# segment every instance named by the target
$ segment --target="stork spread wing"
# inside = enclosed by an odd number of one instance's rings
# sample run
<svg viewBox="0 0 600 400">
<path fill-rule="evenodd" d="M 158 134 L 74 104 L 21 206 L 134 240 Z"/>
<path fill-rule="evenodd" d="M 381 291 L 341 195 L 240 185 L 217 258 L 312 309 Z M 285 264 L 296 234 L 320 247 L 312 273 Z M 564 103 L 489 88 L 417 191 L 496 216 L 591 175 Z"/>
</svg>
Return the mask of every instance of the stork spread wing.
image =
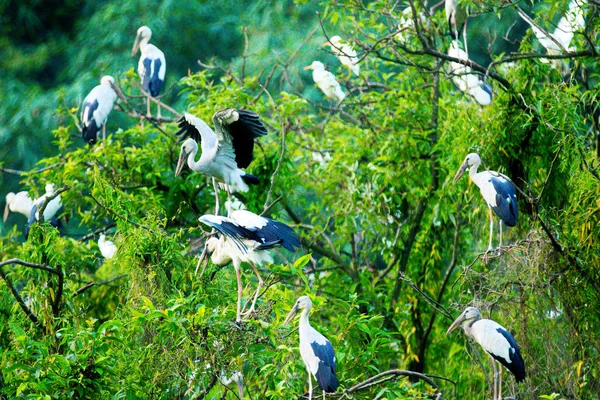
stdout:
<svg viewBox="0 0 600 400">
<path fill-rule="evenodd" d="M 215 149 L 217 145 L 217 137 L 214 131 L 201 119 L 189 113 L 185 113 L 178 122 L 180 130 L 175 134 L 179 137 L 179 141 L 182 142 L 187 138 L 191 138 L 201 144 L 203 152 L 208 149 Z"/>
<path fill-rule="evenodd" d="M 286 249 L 292 252 L 300 246 L 300 241 L 292 228 L 285 224 L 272 219 L 260 216 L 246 210 L 238 210 L 231 213 L 233 220 L 241 226 L 253 232 L 260 237 L 262 243 L 273 243 L 278 242 Z"/>
<path fill-rule="evenodd" d="M 267 130 L 260 120 L 258 114 L 251 111 L 243 110 L 236 110 L 231 108 L 216 112 L 213 119 L 217 133 L 223 136 L 222 140 L 227 141 L 234 149 L 236 162 L 239 168 L 247 168 L 253 159 L 254 139 L 267 134 Z"/>
<path fill-rule="evenodd" d="M 233 240 L 238 248 L 246 254 L 248 250 L 246 244 L 242 241 L 247 240 L 255 241 L 259 243 L 263 242 L 259 236 L 254 232 L 245 228 L 232 219 L 222 216 L 217 216 L 208 214 L 200 217 L 199 221 L 214 228 L 223 235 Z"/>
</svg>

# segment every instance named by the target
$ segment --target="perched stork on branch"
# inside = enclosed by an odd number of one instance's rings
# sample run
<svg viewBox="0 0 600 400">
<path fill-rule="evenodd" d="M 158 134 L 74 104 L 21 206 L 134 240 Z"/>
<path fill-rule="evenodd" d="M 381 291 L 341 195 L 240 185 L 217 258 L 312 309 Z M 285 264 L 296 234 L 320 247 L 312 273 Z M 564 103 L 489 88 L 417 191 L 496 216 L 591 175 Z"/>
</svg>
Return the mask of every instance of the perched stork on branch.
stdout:
<svg viewBox="0 0 600 400">
<path fill-rule="evenodd" d="M 477 153 L 470 153 L 466 157 L 463 163 L 455 175 L 453 182 L 457 182 L 467 169 L 469 169 L 469 175 L 471 179 L 479 188 L 489 208 L 490 226 L 490 232 L 489 245 L 486 253 L 492 250 L 493 222 L 492 210 L 496 213 L 501 220 L 500 225 L 500 248 L 502 245 L 502 222 L 511 228 L 516 225 L 518 218 L 518 210 L 517 205 L 516 190 L 509 178 L 504 175 L 494 171 L 483 171 L 478 173 L 477 170 L 482 161 Z"/>
<path fill-rule="evenodd" d="M 323 46 L 330 46 L 332 51 L 340 61 L 342 65 L 346 66 L 351 72 L 358 76 L 360 71 L 360 66 L 358 63 L 358 59 L 356 50 L 346 41 L 341 39 L 341 36 L 336 35 L 332 37 L 331 36 L 330 40 L 324 43 Z"/>
<path fill-rule="evenodd" d="M 258 215 L 246 210 L 231 211 L 230 217 L 206 214 L 200 217 L 199 221 L 217 230 L 222 235 L 209 238 L 206 244 L 208 253 L 211 254 L 211 259 L 214 265 L 225 265 L 232 261 L 235 269 L 238 287 L 237 310 L 236 321 L 241 321 L 241 306 L 242 288 L 240 267 L 242 262 L 248 262 L 253 269 L 258 279 L 258 287 L 254 295 L 252 303 L 246 314 L 253 312 L 260 290 L 264 284 L 256 265 L 260 266 L 274 262 L 269 250 L 275 247 L 280 246 L 292 252 L 300 246 L 300 242 L 292 228 L 280 222 Z"/>
<path fill-rule="evenodd" d="M 493 359 L 494 375 L 493 400 L 502 400 L 501 388 L 502 382 L 501 376 L 502 372 L 502 368 L 497 366 L 498 361 L 507 368 L 515 377 L 517 382 L 522 382 L 526 376 L 525 368 L 523 359 L 520 353 L 519 347 L 511 333 L 495 321 L 487 319 L 483 319 L 478 309 L 474 307 L 467 307 L 464 311 L 452 324 L 447 330 L 447 334 L 449 334 L 462 324 L 462 328 L 467 336 L 475 340 Z"/>
<path fill-rule="evenodd" d="M 312 70 L 312 76 L 314 81 L 322 92 L 329 98 L 338 102 L 340 102 L 344 100 L 346 96 L 335 76 L 330 72 L 326 70 L 324 64 L 318 61 L 313 61 L 311 65 L 305 67 L 304 70 Z"/>
<path fill-rule="evenodd" d="M 139 48 L 141 55 L 138 64 L 138 73 L 141 79 L 142 87 L 149 96 L 156 98 L 160 93 L 164 85 L 166 70 L 166 60 L 164 54 L 159 48 L 154 45 L 149 43 L 152 33 L 151 29 L 147 26 L 143 26 L 138 29 L 132 52 L 132 57 L 136 54 Z M 150 104 L 150 99 L 147 97 L 147 117 L 151 119 Z M 157 119 L 161 120 L 160 104 L 158 104 Z"/>
<path fill-rule="evenodd" d="M 181 140 L 187 139 L 183 142 L 175 173 L 176 177 L 180 174 L 186 161 L 190 169 L 213 178 L 213 184 L 215 189 L 216 205 L 215 215 L 218 214 L 218 189 L 216 185 L 216 181 L 224 183 L 228 192 L 237 191 L 245 192 L 249 189 L 247 184 L 258 184 L 259 179 L 255 176 L 246 173 L 241 169 L 248 167 L 253 159 L 254 140 L 268 132 L 255 112 L 230 108 L 216 112 L 213 116 L 214 131 L 202 120 L 187 112 L 180 120 L 179 124 L 180 130 L 175 134 L 181 136 Z M 198 143 L 200 143 L 202 151 L 200 158 L 196 163 L 195 158 L 198 152 Z"/>
<path fill-rule="evenodd" d="M 106 122 L 117 97 L 124 98 L 123 93 L 116 85 L 113 77 L 108 75 L 101 78 L 100 85 L 93 88 L 89 94 L 84 99 L 81 109 L 81 126 L 82 137 L 85 142 L 93 144 L 97 141 L 97 132 L 102 128 L 102 138 L 106 140 Z"/>
<path fill-rule="evenodd" d="M 312 300 L 307 296 L 301 296 L 297 301 L 284 322 L 286 326 L 295 316 L 299 310 L 302 310 L 300 317 L 299 327 L 300 353 L 308 373 L 309 395 L 309 400 L 312 400 L 312 376 L 314 376 L 320 389 L 327 393 L 335 392 L 339 386 L 339 382 L 336 375 L 336 360 L 333 347 L 330 341 L 310 325 L 308 317 L 312 306 Z"/>
</svg>

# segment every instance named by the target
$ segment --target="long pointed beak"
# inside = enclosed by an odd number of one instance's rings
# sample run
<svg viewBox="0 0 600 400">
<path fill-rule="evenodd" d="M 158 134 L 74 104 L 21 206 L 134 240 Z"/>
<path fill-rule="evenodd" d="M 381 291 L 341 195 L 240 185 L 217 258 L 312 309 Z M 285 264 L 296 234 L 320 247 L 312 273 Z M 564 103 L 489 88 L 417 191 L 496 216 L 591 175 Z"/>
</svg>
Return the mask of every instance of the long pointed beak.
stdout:
<svg viewBox="0 0 600 400">
<path fill-rule="evenodd" d="M 284 320 L 284 325 L 290 324 L 288 323 L 291 322 L 297 313 L 298 312 L 298 308 L 295 305 L 290 312 L 286 318 L 285 322 Z"/>
<path fill-rule="evenodd" d="M 464 311 L 452 324 L 448 329 L 446 333 L 447 335 L 449 334 L 457 328 L 464 320 Z"/>
<path fill-rule="evenodd" d="M 126 102 L 126 100 L 124 95 L 120 88 L 117 85 L 113 83 L 111 83 L 111 86 L 117 95 L 122 101 Z"/>
<path fill-rule="evenodd" d="M 456 183 L 462 176 L 468 167 L 468 165 L 465 161 L 465 163 L 463 163 L 457 172 L 453 180 L 453 183 Z"/>
<path fill-rule="evenodd" d="M 244 395 L 244 384 L 242 380 L 237 380 L 236 383 L 238 390 L 239 398 L 242 399 L 243 399 Z"/>
<path fill-rule="evenodd" d="M 302 69 L 307 70 L 311 70 L 312 68 L 312 66 L 310 65 L 306 66 Z"/>
<path fill-rule="evenodd" d="M 327 41 L 321 45 L 324 47 L 325 46 L 331 45 L 331 42 Z"/>
<path fill-rule="evenodd" d="M 8 202 L 5 207 L 4 213 L 3 216 L 3 222 L 6 222 L 7 219 L 10 211 Z"/>
<path fill-rule="evenodd" d="M 182 147 L 178 161 L 176 168 L 175 175 L 175 176 L 179 176 L 185 164 L 188 154 L 183 147 Z"/>
<path fill-rule="evenodd" d="M 141 35 L 137 35 L 135 40 L 134 43 L 132 51 L 132 56 L 135 56 L 139 48 L 139 46 L 141 39 Z"/>
</svg>

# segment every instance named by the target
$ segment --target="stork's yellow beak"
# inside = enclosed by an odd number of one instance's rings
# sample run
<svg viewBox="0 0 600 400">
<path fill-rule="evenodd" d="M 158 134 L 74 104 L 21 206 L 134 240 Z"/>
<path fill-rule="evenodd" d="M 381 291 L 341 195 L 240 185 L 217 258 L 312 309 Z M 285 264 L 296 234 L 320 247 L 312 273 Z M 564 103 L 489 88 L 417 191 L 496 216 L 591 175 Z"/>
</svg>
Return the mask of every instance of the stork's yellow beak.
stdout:
<svg viewBox="0 0 600 400">
<path fill-rule="evenodd" d="M 6 222 L 7 219 L 10 211 L 8 202 L 5 207 L 3 218 L 3 222 Z"/>
<path fill-rule="evenodd" d="M 452 324 L 448 329 L 446 333 L 447 335 L 451 333 L 453 331 L 464 321 L 465 317 L 465 312 L 463 312 Z"/>
<path fill-rule="evenodd" d="M 183 146 L 182 146 L 180 154 L 176 168 L 175 172 L 175 176 L 179 176 L 185 164 L 188 154 Z"/>
<path fill-rule="evenodd" d="M 302 69 L 307 70 L 311 70 L 312 69 L 312 65 L 307 65 L 309 66 L 306 66 Z"/>
<path fill-rule="evenodd" d="M 468 167 L 468 163 L 464 162 L 459 169 L 456 174 L 453 180 L 453 183 L 456 183 L 462 176 Z"/>
<path fill-rule="evenodd" d="M 139 48 L 139 45 L 142 38 L 141 34 L 138 34 L 135 39 L 132 51 L 132 56 L 135 56 Z"/>
<path fill-rule="evenodd" d="M 284 325 L 290 324 L 288 323 L 291 322 L 297 313 L 298 309 L 297 305 L 294 305 L 294 306 L 286 318 L 284 322 Z"/>
</svg>

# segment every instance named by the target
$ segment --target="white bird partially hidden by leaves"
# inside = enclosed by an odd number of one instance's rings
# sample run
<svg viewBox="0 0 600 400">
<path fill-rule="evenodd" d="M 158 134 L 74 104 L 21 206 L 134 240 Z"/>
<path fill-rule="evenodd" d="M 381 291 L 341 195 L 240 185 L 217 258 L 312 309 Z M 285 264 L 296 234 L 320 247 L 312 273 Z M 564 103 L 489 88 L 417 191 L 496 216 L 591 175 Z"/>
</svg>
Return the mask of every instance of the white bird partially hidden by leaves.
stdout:
<svg viewBox="0 0 600 400">
<path fill-rule="evenodd" d="M 199 221 L 217 230 L 222 235 L 209 238 L 206 244 L 207 250 L 214 265 L 226 265 L 232 261 L 236 274 L 238 290 L 236 321 L 241 321 L 241 299 L 243 289 L 241 279 L 241 263 L 246 262 L 251 265 L 259 281 L 258 287 L 254 295 L 252 303 L 246 314 L 253 312 L 260 290 L 264 283 L 257 267 L 274 262 L 269 250 L 279 246 L 293 252 L 300 246 L 300 242 L 293 229 L 283 223 L 258 215 L 246 210 L 231 211 L 230 217 L 206 214 L 200 217 Z"/>
<path fill-rule="evenodd" d="M 46 193 L 35 200 L 34 201 L 29 215 L 28 224 L 25 230 L 25 237 L 28 237 L 30 228 L 33 223 L 39 221 L 40 218 L 39 213 L 39 209 L 41 208 L 47 197 L 51 196 L 55 192 L 55 188 L 54 184 L 50 183 L 45 185 L 45 189 Z M 49 222 L 52 226 L 56 228 L 60 225 L 57 217 L 62 208 L 61 196 L 58 195 L 48 202 L 43 213 L 44 221 Z"/>
<path fill-rule="evenodd" d="M 220 381 L 224 386 L 228 386 L 235 382 L 238 390 L 239 399 L 243 399 L 244 395 L 244 380 L 242 372 L 236 369 L 229 378 L 223 373 L 220 377 Z"/>
<path fill-rule="evenodd" d="M 413 18 L 412 8 L 409 6 L 404 9 L 398 20 L 397 32 L 394 36 L 395 39 L 404 44 L 406 44 L 409 40 L 415 33 L 415 22 Z M 427 19 L 424 13 L 419 12 L 418 16 L 419 21 L 423 26 Z"/>
<path fill-rule="evenodd" d="M 93 88 L 83 101 L 81 108 L 81 131 L 83 140 L 87 143 L 95 143 L 97 139 L 97 133 L 102 127 L 102 137 L 106 140 L 106 123 L 109 115 L 112 110 L 117 97 L 124 98 L 120 89 L 115 84 L 114 77 L 106 75 L 101 78 L 100 85 Z"/>
<path fill-rule="evenodd" d="M 313 79 L 319 88 L 325 95 L 327 97 L 338 102 L 342 102 L 346 96 L 335 76 L 330 72 L 326 70 L 324 64 L 318 61 L 313 61 L 311 65 L 305 67 L 304 70 L 312 70 Z"/>
<path fill-rule="evenodd" d="M 3 218 L 3 222 L 6 222 L 10 212 L 16 212 L 21 214 L 28 218 L 29 218 L 33 204 L 34 204 L 27 191 L 21 191 L 17 193 L 10 192 L 6 195 L 5 199 L 6 203 Z"/>
<path fill-rule="evenodd" d="M 143 26 L 138 29 L 132 52 L 133 57 L 139 49 L 141 53 L 138 65 L 138 75 L 140 76 L 142 87 L 147 94 L 154 98 L 158 97 L 164 85 L 166 70 L 166 60 L 164 54 L 159 48 L 154 45 L 149 43 L 152 35 L 151 29 L 147 26 Z M 150 104 L 150 98 L 147 98 L 147 117 L 151 119 Z M 158 104 L 157 119 L 161 120 L 160 105 Z"/>
<path fill-rule="evenodd" d="M 351 72 L 358 76 L 360 72 L 360 66 L 358 63 L 359 59 L 358 59 L 356 50 L 346 41 L 341 39 L 340 35 L 336 35 L 332 37 L 325 44 L 324 42 L 324 46 L 330 46 L 332 51 L 340 61 L 342 65 L 346 66 Z"/>
<path fill-rule="evenodd" d="M 309 314 L 312 307 L 312 300 L 307 296 L 301 296 L 297 301 L 284 322 L 285 325 L 292 321 L 299 310 L 302 310 L 300 317 L 299 328 L 300 354 L 308 373 L 309 395 L 309 400 L 311 400 L 313 388 L 312 383 L 312 376 L 314 376 L 320 389 L 324 392 L 323 397 L 325 397 L 325 392 L 330 393 L 335 392 L 339 386 L 339 382 L 336 375 L 336 360 L 333 347 L 330 341 L 324 336 L 310 325 L 309 320 Z"/>
<path fill-rule="evenodd" d="M 217 181 L 225 184 L 228 192 L 247 192 L 250 184 L 258 184 L 259 180 L 256 176 L 245 173 L 242 169 L 248 167 L 253 159 L 254 142 L 258 137 L 266 135 L 267 131 L 256 113 L 249 111 L 230 108 L 216 112 L 213 116 L 214 131 L 201 119 L 189 113 L 185 113 L 179 122 L 180 130 L 175 134 L 181 136 L 180 140 L 187 139 L 183 142 L 175 173 L 175 177 L 180 174 L 186 162 L 190 169 L 213 178 L 213 184 L 215 189 L 216 205 L 215 215 L 218 214 L 218 189 L 216 185 Z M 198 151 L 198 143 L 200 143 L 202 152 L 199 161 L 194 161 Z"/>
<path fill-rule="evenodd" d="M 106 260 L 111 259 L 116 255 L 117 251 L 117 246 L 111 241 L 110 240 L 106 240 L 106 236 L 103 234 L 101 234 L 98 241 L 98 246 L 100 251 L 102 255 Z"/>
<path fill-rule="evenodd" d="M 493 95 L 491 86 L 480 79 L 480 75 L 472 72 L 471 67 L 462 63 L 450 61 L 449 66 L 449 72 L 452 76 L 452 80 L 459 90 L 470 95 L 481 105 L 489 105 L 492 101 Z M 469 60 L 468 55 L 465 51 L 461 49 L 458 41 L 453 40 L 448 50 L 448 55 L 457 59 L 467 61 Z"/>
<path fill-rule="evenodd" d="M 492 358 L 494 370 L 493 400 L 502 400 L 502 368 L 497 366 L 497 361 L 505 366 L 515 377 L 517 383 L 524 381 L 526 377 L 525 365 L 518 344 L 511 333 L 495 321 L 488 319 L 483 319 L 478 309 L 474 307 L 467 307 L 464 311 L 452 324 L 447 331 L 447 335 L 461 325 L 466 335 L 476 341 Z"/>
</svg>

